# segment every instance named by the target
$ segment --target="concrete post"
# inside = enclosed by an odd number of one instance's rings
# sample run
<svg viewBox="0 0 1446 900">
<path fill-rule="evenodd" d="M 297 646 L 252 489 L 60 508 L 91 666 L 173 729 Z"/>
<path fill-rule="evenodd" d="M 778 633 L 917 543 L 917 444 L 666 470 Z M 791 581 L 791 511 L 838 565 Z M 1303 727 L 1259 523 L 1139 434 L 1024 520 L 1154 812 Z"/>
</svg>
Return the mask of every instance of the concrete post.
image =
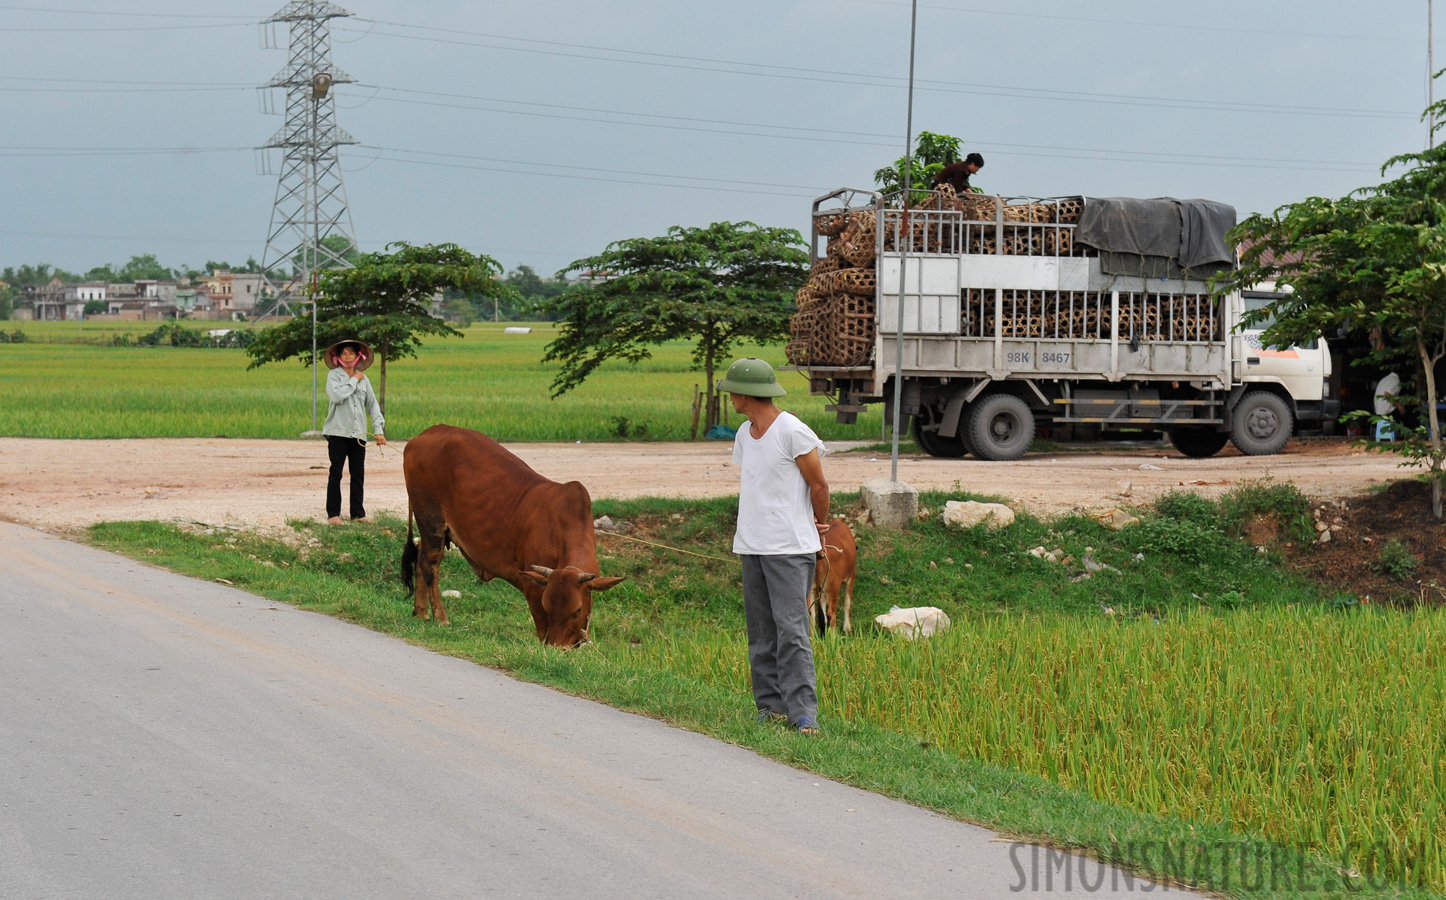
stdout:
<svg viewBox="0 0 1446 900">
<path fill-rule="evenodd" d="M 861 488 L 861 494 L 875 526 L 891 530 L 902 530 L 916 518 L 918 510 L 918 491 L 906 483 L 885 479 L 880 479 L 864 483 Z"/>
</svg>

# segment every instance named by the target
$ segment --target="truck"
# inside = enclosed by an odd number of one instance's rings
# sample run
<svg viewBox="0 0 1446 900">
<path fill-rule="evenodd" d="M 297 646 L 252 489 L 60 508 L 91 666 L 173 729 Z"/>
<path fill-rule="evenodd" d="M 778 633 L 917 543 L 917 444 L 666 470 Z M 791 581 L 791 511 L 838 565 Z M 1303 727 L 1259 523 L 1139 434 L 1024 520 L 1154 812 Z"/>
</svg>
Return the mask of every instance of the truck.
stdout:
<svg viewBox="0 0 1446 900">
<path fill-rule="evenodd" d="M 826 396 L 839 422 L 852 424 L 868 404 L 883 403 L 886 422 L 892 422 L 896 379 L 902 409 L 918 447 L 932 456 L 1011 460 L 1025 453 L 1040 428 L 1164 431 L 1175 448 L 1190 457 L 1209 457 L 1231 442 L 1245 455 L 1275 454 L 1298 429 L 1329 429 L 1340 407 L 1330 395 L 1331 358 L 1324 338 L 1304 346 L 1268 347 L 1260 340 L 1265 324 L 1242 327 L 1245 311 L 1264 307 L 1276 295 L 1272 284 L 1255 291 L 1212 291 L 1210 276 L 1237 263 L 1224 235 L 1236 223 L 1233 207 L 1202 200 L 954 195 L 944 190 L 913 193 L 907 209 L 900 194 L 842 187 L 813 201 L 810 282 L 798 292 L 787 367 L 807 374 L 811 394 Z"/>
</svg>

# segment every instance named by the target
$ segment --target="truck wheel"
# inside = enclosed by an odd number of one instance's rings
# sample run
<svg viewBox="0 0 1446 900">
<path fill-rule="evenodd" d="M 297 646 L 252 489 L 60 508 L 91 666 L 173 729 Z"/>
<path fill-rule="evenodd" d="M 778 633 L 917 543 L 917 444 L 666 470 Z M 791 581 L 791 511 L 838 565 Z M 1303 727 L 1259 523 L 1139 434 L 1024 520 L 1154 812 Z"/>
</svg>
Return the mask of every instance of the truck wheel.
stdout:
<svg viewBox="0 0 1446 900">
<path fill-rule="evenodd" d="M 1252 391 L 1245 395 L 1234 410 L 1230 438 L 1237 448 L 1246 455 L 1269 455 L 1278 452 L 1292 436 L 1294 425 L 1294 418 L 1288 404 L 1278 396 L 1266 391 Z"/>
<path fill-rule="evenodd" d="M 1168 431 L 1169 438 L 1174 447 L 1187 457 L 1196 458 L 1204 458 L 1212 456 L 1224 447 L 1230 438 L 1226 432 L 1195 428 L 1178 428 Z"/>
<path fill-rule="evenodd" d="M 1031 445 L 1035 432 L 1034 415 L 1025 402 L 1012 394 L 993 394 L 976 402 L 968 424 L 968 445 L 979 458 L 995 461 L 1007 461 L 1020 458 Z"/>
<path fill-rule="evenodd" d="M 917 445 L 929 455 L 942 458 L 959 458 L 964 456 L 967 451 L 965 444 L 960 438 L 940 435 L 937 429 L 925 430 L 925 423 L 919 415 L 912 418 L 911 433 Z"/>
</svg>

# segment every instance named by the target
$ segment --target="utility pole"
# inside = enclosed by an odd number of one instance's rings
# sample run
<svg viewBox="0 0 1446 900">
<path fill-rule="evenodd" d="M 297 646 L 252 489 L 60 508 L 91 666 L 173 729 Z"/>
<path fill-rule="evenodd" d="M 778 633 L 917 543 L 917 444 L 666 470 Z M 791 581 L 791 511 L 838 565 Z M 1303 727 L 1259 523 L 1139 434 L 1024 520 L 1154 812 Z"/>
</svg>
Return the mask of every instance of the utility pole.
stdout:
<svg viewBox="0 0 1446 900">
<path fill-rule="evenodd" d="M 1428 0 L 1428 147 L 1434 149 L 1434 88 L 1435 69 L 1433 55 L 1434 34 L 1433 21 L 1433 0 Z"/>
<path fill-rule="evenodd" d="M 316 296 L 320 270 L 352 266 L 346 257 L 357 249 L 342 177 L 338 147 L 358 142 L 337 125 L 333 86 L 356 80 L 332 64 L 329 20 L 353 15 L 350 11 L 324 0 L 293 0 L 263 23 L 264 35 L 278 22 L 289 25 L 288 62 L 265 87 L 286 91 L 285 123 L 263 148 L 283 151 L 270 225 L 262 260 L 263 286 L 273 298 L 269 314 L 292 314 L 297 306 L 309 304 L 313 320 L 313 422 L 311 434 L 317 431 L 318 415 Z"/>
<path fill-rule="evenodd" d="M 906 121 L 906 138 L 904 148 L 904 174 L 901 228 L 895 242 L 900 251 L 900 276 L 895 341 L 895 356 L 891 453 L 891 482 L 898 483 L 898 461 L 902 419 L 901 406 L 902 400 L 904 313 L 906 294 L 906 276 L 908 264 L 908 252 L 912 242 L 912 235 L 909 214 L 912 189 L 912 118 L 917 20 L 917 0 L 912 0 L 911 8 L 908 93 Z M 881 231 L 884 223 L 880 222 L 878 226 Z"/>
</svg>

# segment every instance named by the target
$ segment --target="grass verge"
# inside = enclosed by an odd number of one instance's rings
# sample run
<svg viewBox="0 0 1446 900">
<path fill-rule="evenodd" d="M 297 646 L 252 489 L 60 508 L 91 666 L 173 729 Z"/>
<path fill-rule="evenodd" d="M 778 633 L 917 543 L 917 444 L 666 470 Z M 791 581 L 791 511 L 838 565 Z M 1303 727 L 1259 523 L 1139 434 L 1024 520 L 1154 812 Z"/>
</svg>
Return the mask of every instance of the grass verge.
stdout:
<svg viewBox="0 0 1446 900">
<path fill-rule="evenodd" d="M 1242 897 L 1374 893 L 1434 897 L 1443 885 L 1443 747 L 1439 726 L 1446 676 L 1437 651 L 1446 630 L 1443 613 L 1335 609 L 1315 588 L 1281 570 L 1277 558 L 1233 540 L 1231 515 L 1259 512 L 1261 498 L 1236 506 L 1175 498 L 1137 527 L 1114 533 L 1083 517 L 1045 523 L 1023 516 L 1008 531 L 948 531 L 932 520 L 901 534 L 858 528 L 862 574 L 855 602 L 855 634 L 816 640 L 824 735 L 812 741 L 752 721 L 736 566 L 726 552 L 736 500 L 598 502 L 594 511 L 634 525 L 628 536 L 725 558 L 707 559 L 600 535 L 603 570 L 631 579 L 598 599 L 591 649 L 563 654 L 537 644 L 521 596 L 503 583 L 477 584 L 455 553 L 446 559 L 442 586 L 463 591 L 448 603 L 451 628 L 415 621 L 394 577 L 406 523 L 331 529 L 298 522 L 282 534 L 196 533 L 154 523 L 106 524 L 91 529 L 94 543 L 198 577 L 230 581 L 248 590 L 402 637 L 414 643 L 719 737 L 811 771 L 1004 831 L 1087 852 L 1160 877 Z M 956 627 L 931 642 L 905 643 L 874 628 L 870 619 L 890 606 L 937 605 L 950 614 Z M 924 495 L 923 504 L 937 509 L 944 495 Z"/>
</svg>

